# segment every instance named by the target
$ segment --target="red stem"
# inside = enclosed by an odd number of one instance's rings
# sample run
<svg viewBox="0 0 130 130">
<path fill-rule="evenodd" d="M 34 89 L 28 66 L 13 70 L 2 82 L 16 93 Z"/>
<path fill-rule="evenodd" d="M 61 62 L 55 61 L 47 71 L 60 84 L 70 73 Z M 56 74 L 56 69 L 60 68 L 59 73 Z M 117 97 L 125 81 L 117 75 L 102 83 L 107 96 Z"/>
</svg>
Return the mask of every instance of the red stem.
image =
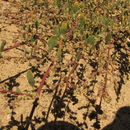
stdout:
<svg viewBox="0 0 130 130">
<path fill-rule="evenodd" d="M 25 58 L 26 57 L 14 57 L 8 56 L 10 57 L 5 57 L 3 58 L 9 60 L 13 59 L 17 59 L 18 58 L 19 60 L 24 59 L 25 59 Z M 36 59 L 37 60 L 41 60 L 43 58 L 36 57 L 32 57 L 30 58 L 26 58 L 28 61 L 29 60 Z"/>
<path fill-rule="evenodd" d="M 52 64 L 53 66 L 53 61 L 48 68 L 45 74 L 44 74 L 40 83 L 40 85 L 37 90 L 37 93 L 40 95 L 42 88 L 47 77 L 50 71 Z"/>
<path fill-rule="evenodd" d="M 76 69 L 78 65 L 75 61 L 75 63 L 72 62 L 74 65 L 73 69 L 71 70 L 67 78 L 68 79 L 69 79 L 71 75 Z"/>
<path fill-rule="evenodd" d="M 22 45 L 20 44 L 16 44 L 12 46 L 10 46 L 8 47 L 3 50 L 4 51 L 5 51 L 16 48 Z"/>
<path fill-rule="evenodd" d="M 9 93 L 17 95 L 24 95 L 32 97 L 32 95 L 31 94 L 21 93 L 23 92 L 18 92 L 10 90 L 0 89 L 0 92 L 3 93 Z"/>
<path fill-rule="evenodd" d="M 66 86 L 62 96 L 62 100 L 63 99 L 67 89 L 69 86 L 69 79 L 71 76 L 71 75 L 76 69 L 78 65 L 75 61 L 74 66 L 67 77 L 66 78 Z"/>
<path fill-rule="evenodd" d="M 104 83 L 102 91 L 102 95 L 101 96 L 99 105 L 101 106 L 102 100 L 103 99 L 106 92 L 107 85 L 108 75 L 108 69 L 109 65 L 108 67 L 109 63 L 107 62 L 106 65 L 106 71 L 104 79 Z M 107 51 L 108 55 L 107 53 L 108 59 L 107 61 L 108 61 L 109 61 L 110 55 L 109 57 L 110 52 L 110 48 L 108 48 L 108 53 Z"/>
<path fill-rule="evenodd" d="M 1 0 L 7 2 L 11 4 L 17 5 L 17 6 L 21 5 L 20 2 L 14 2 L 3 0 Z"/>
</svg>

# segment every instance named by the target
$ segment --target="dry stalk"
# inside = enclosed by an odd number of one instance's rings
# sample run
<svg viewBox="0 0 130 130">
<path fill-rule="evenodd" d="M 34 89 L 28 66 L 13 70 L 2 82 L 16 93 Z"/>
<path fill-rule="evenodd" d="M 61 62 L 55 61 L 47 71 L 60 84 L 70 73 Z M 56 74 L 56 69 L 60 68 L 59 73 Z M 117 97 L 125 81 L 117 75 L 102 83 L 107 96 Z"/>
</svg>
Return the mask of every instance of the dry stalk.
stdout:
<svg viewBox="0 0 130 130">
<path fill-rule="evenodd" d="M 104 79 L 104 84 L 102 88 L 101 94 L 100 101 L 99 105 L 101 106 L 101 104 L 105 94 L 106 94 L 107 85 L 108 79 L 109 63 L 110 55 L 110 48 L 108 48 L 107 53 L 107 57 L 108 59 L 106 61 L 106 69 Z"/>
</svg>

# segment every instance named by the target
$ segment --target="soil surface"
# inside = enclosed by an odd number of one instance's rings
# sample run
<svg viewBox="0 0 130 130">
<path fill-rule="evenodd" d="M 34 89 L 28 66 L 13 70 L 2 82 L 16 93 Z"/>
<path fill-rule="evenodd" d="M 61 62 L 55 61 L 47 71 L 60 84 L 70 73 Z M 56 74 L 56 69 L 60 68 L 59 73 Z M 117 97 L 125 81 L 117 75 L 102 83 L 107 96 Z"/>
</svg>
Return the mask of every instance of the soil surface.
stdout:
<svg viewBox="0 0 130 130">
<path fill-rule="evenodd" d="M 6 50 L 2 53 L 3 58 L 0 58 L 0 125 L 0 129 L 3 130 L 9 129 L 12 130 L 22 129 L 26 127 L 29 122 L 29 129 L 47 129 L 49 126 L 50 129 L 62 129 L 63 125 L 65 129 L 77 129 L 92 130 L 96 129 L 113 130 L 129 130 L 130 119 L 127 118 L 130 116 L 130 86 L 129 73 L 121 79 L 120 71 L 113 70 L 113 74 L 109 73 L 107 83 L 107 91 L 103 99 L 100 107 L 100 101 L 101 97 L 100 90 L 104 84 L 104 75 L 100 75 L 97 77 L 95 77 L 94 68 L 91 64 L 92 63 L 85 51 L 85 49 L 82 50 L 82 56 L 77 62 L 74 56 L 75 54 L 74 48 L 78 48 L 80 46 L 80 42 L 74 47 L 73 43 L 68 43 L 65 48 L 64 52 L 64 57 L 61 63 L 57 64 L 59 62 L 55 55 L 55 48 L 51 53 L 47 54 L 41 50 L 37 55 L 39 57 L 30 58 L 29 54 L 24 52 L 25 50 L 30 51 L 31 47 L 29 46 L 21 45 L 17 48 Z M 19 5 L 11 2 L 2 0 L 0 3 L 0 43 L 6 40 L 6 46 L 5 48 L 19 44 L 23 41 L 22 33 L 24 32 L 21 27 L 18 21 L 22 13 L 18 15 Z M 52 62 L 55 62 L 51 67 L 49 74 L 46 79 L 42 92 L 39 97 L 38 104 L 34 105 L 36 89 L 40 84 L 42 77 L 45 73 Z M 27 72 L 30 68 L 33 73 L 36 81 L 34 88 L 30 86 L 27 80 Z M 64 91 L 66 87 L 66 75 L 67 77 L 72 70 L 73 72 L 73 76 L 69 80 L 69 86 L 64 96 Z M 28 119 L 28 118 L 32 109 L 33 105 L 36 107 L 35 111 L 31 120 Z M 26 95 L 14 94 L 7 92 L 2 91 L 4 90 L 8 90 L 17 92 L 26 93 Z M 45 26 L 44 20 L 42 24 L 45 31 L 45 33 L 53 33 L 49 28 Z M 119 95 L 116 94 L 116 87 L 120 86 L 121 90 Z M 77 71 L 73 71 L 73 66 L 75 65 L 75 61 L 77 63 L 75 69 Z M 46 55 L 40 58 L 39 53 L 43 53 Z M 48 50 L 47 46 L 42 50 Z M 33 97 L 28 96 L 27 94 L 33 95 Z M 47 125 L 41 128 L 39 128 L 45 124 Z M 103 68 L 99 71 L 104 71 Z M 47 122 L 52 122 L 48 125 Z M 73 65 L 68 65 L 70 63 Z M 73 64 L 70 62 L 71 60 Z"/>
</svg>

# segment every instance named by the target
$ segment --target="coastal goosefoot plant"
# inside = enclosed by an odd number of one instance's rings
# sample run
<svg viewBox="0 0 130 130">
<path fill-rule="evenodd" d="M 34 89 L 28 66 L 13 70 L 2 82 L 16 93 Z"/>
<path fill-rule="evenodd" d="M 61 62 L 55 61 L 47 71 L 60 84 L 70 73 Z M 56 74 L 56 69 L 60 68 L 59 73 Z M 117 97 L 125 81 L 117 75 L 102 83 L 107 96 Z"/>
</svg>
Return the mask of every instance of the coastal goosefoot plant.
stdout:
<svg viewBox="0 0 130 130">
<path fill-rule="evenodd" d="M 95 3 L 95 1 L 88 1 L 88 3 L 69 1 L 65 2 L 63 8 L 61 8 L 62 0 L 56 0 L 54 1 L 55 5 L 54 8 L 56 9 L 58 13 L 57 14 L 56 21 L 58 21 L 54 27 L 53 25 L 53 34 L 49 37 L 47 42 L 45 41 L 46 42 L 46 46 L 48 46 L 48 51 L 44 50 L 38 46 L 38 42 L 40 34 L 38 33 L 40 25 L 40 18 L 38 18 L 32 22 L 31 28 L 29 28 L 30 26 L 26 26 L 29 30 L 31 32 L 27 32 L 27 30 L 25 30 L 25 34 L 23 34 L 23 37 L 25 41 L 21 44 L 16 44 L 13 46 L 5 48 L 6 44 L 4 42 L 0 44 L 0 57 L 2 57 L 3 52 L 8 50 L 14 49 L 19 47 L 25 43 L 33 48 L 41 49 L 42 50 L 48 54 L 56 48 L 58 58 L 60 59 L 64 58 L 62 56 L 63 46 L 67 46 L 66 42 L 74 41 L 75 45 L 78 42 L 76 38 L 78 37 L 83 43 L 84 47 L 86 47 L 86 51 L 90 46 L 91 54 L 89 55 L 95 55 L 92 53 L 97 53 L 97 54 L 101 51 L 99 47 L 103 43 L 105 43 L 104 46 L 107 46 L 109 42 L 113 41 L 112 44 L 114 47 L 115 51 L 113 55 L 118 51 L 119 51 L 120 55 L 124 52 L 120 52 L 120 48 L 124 48 L 119 44 L 116 44 L 116 40 L 113 38 L 115 34 L 121 31 L 121 29 L 125 29 L 128 25 L 127 14 L 129 13 L 127 10 L 123 11 L 124 15 L 120 14 L 117 17 L 116 15 L 113 11 L 115 8 L 115 12 L 119 8 L 123 9 L 122 8 L 126 7 L 125 2 L 121 2 L 121 1 L 116 2 L 112 5 L 104 1 L 103 3 Z M 107 94 L 107 89 L 109 89 L 107 86 L 109 70 L 109 66 L 111 66 L 110 62 L 111 58 L 115 58 L 115 56 L 110 55 L 109 50 L 110 52 L 110 48 L 108 48 L 104 51 L 108 52 L 106 57 L 101 59 L 101 60 L 105 60 L 107 62 L 101 66 L 104 66 L 105 71 L 103 85 L 99 91 L 100 99 L 99 106 L 101 107 L 102 102 L 105 97 Z M 49 73 L 51 68 L 54 64 L 55 63 L 51 63 L 42 79 L 39 86 L 36 91 L 35 99 L 33 107 L 29 117 L 28 118 L 25 128 L 28 128 L 34 112 L 38 103 L 39 97 L 41 94 L 42 89 L 45 81 Z M 32 89 L 36 89 L 35 85 L 35 81 L 31 70 L 30 69 L 27 73 L 28 84 L 29 83 L 31 87 L 32 85 Z M 1 88 L 0 92 L 5 93 L 10 93 L 18 95 L 33 96 L 30 94 L 28 95 L 28 94 L 20 92 L 15 92 L 11 90 L 2 90 Z M 66 88 L 65 90 L 69 87 L 69 83 L 68 81 L 70 77 L 73 72 L 77 67 L 77 63 L 72 63 L 70 64 L 75 66 L 74 68 L 69 74 L 65 81 L 66 83 Z M 14 20 L 13 23 L 16 24 L 28 21 L 29 18 L 25 19 L 24 18 L 21 20 Z M 124 75 L 122 71 L 123 66 L 125 70 L 125 65 L 123 64 L 119 66 L 119 71 Z M 58 18 L 62 15 L 65 19 L 66 20 L 58 20 Z M 31 54 L 32 57 L 34 55 L 36 50 L 32 49 Z M 50 11 L 51 9 L 47 5 L 50 3 L 46 2 L 46 6 Z M 105 13 L 101 11 L 104 7 L 106 9 Z M 121 38 L 118 36 L 121 41 L 122 41 L 126 38 Z M 106 14 L 110 11 L 112 15 L 108 15 Z M 98 72 L 95 72 L 95 78 L 98 74 Z M 63 98 L 65 94 L 65 91 L 62 97 Z M 14 57 L 7 57 L 10 58 L 16 58 Z M 86 3 L 86 6 L 82 5 Z M 103 74 L 102 73 L 101 70 L 99 73 Z M 85 94 L 86 98 L 88 95 Z M 115 19 L 115 22 L 112 20 Z M 119 28 L 116 27 L 119 26 Z M 123 80 L 122 77 L 121 80 Z M 108 16 L 110 17 L 105 17 Z"/>
</svg>

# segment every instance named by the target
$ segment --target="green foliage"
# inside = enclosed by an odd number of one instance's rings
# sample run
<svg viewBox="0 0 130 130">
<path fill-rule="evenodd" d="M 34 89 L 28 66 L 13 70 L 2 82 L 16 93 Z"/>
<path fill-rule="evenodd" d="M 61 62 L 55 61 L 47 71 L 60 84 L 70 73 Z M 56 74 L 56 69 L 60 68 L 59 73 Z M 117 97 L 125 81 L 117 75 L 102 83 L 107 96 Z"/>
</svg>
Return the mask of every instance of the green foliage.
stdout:
<svg viewBox="0 0 130 130">
<path fill-rule="evenodd" d="M 60 27 L 60 34 L 65 34 L 67 32 L 68 28 L 68 24 L 66 23 L 62 23 Z"/>
<path fill-rule="evenodd" d="M 106 37 L 105 38 L 106 43 L 107 42 L 110 41 L 111 37 L 111 33 L 108 33 Z"/>
<path fill-rule="evenodd" d="M 28 82 L 30 85 L 31 86 L 34 88 L 35 82 L 32 71 L 30 70 L 28 70 L 27 73 L 27 78 Z"/>
<path fill-rule="evenodd" d="M 37 30 L 40 24 L 39 21 L 35 21 L 35 26 Z"/>
<path fill-rule="evenodd" d="M 56 0 L 54 1 L 56 6 L 60 8 L 61 6 L 61 0 Z"/>
<path fill-rule="evenodd" d="M 85 17 L 86 16 L 82 15 L 80 17 L 80 26 L 82 27 L 83 26 L 84 28 L 85 25 L 85 20 L 86 22 Z"/>
<path fill-rule="evenodd" d="M 58 47 L 56 50 L 57 50 L 57 56 L 60 57 L 63 49 L 59 49 L 58 42 L 63 41 L 66 46 L 66 42 L 77 42 L 77 39 L 80 39 L 82 43 L 83 41 L 84 47 L 88 47 L 88 44 L 91 44 L 90 49 L 94 49 L 97 41 L 105 42 L 109 42 L 112 38 L 112 34 L 123 29 L 123 30 L 127 29 L 127 31 L 129 26 L 130 28 L 129 14 L 130 16 L 129 6 L 130 2 L 128 1 L 121 1 L 123 0 L 109 2 L 108 0 L 100 1 L 91 0 L 85 1 L 80 1 L 66 0 L 68 1 L 58 0 L 51 1 L 41 0 L 43 1 L 33 5 L 40 7 L 36 10 L 40 10 L 44 4 L 45 8 L 46 6 L 47 15 L 46 19 L 45 20 L 47 24 L 46 25 L 53 33 L 48 35 L 48 33 L 44 36 L 49 40 L 44 42 L 44 47 L 46 46 L 46 42 L 49 49 L 47 50 L 51 51 L 54 47 Z M 29 33 L 31 34 L 27 35 L 23 35 L 24 40 L 28 41 L 34 45 L 35 45 L 39 42 L 38 35 L 37 33 L 41 32 L 40 27 L 41 29 L 40 25 L 42 25 L 42 14 L 44 13 L 41 13 L 39 18 L 38 13 L 32 23 L 33 24 L 26 25 L 25 23 L 23 26 L 25 30 Z M 46 33 L 44 31 L 43 29 L 43 33 Z M 31 40 L 27 40 L 25 39 L 30 39 Z M 29 2 L 26 3 L 29 4 Z"/>
<path fill-rule="evenodd" d="M 4 42 L 0 43 L 0 52 L 2 52 L 3 51 L 6 44 L 6 41 L 2 41 Z"/>
<path fill-rule="evenodd" d="M 48 41 L 49 51 L 51 51 L 55 46 L 57 42 L 57 36 L 52 36 Z"/>
<path fill-rule="evenodd" d="M 57 52 L 57 56 L 59 59 L 60 61 L 62 53 L 61 48 L 58 48 Z"/>
<path fill-rule="evenodd" d="M 115 22 L 111 19 L 106 17 L 107 16 L 102 16 L 100 17 L 99 18 L 99 22 L 100 22 L 106 26 L 113 25 L 114 23 Z"/>
<path fill-rule="evenodd" d="M 23 51 L 27 54 L 23 57 L 30 60 L 34 58 L 39 68 L 46 62 L 54 61 L 54 72 L 58 66 L 60 70 L 64 69 L 66 61 L 64 63 L 64 55 L 65 57 L 65 61 L 68 57 L 72 62 L 77 62 L 77 66 L 80 66 L 79 71 L 81 70 L 83 72 L 81 74 L 77 71 L 74 76 L 77 75 L 82 87 L 84 88 L 83 84 L 84 79 L 82 81 L 82 77 L 84 78 L 84 73 L 89 64 L 92 68 L 92 80 L 94 84 L 90 83 L 93 87 L 93 91 L 100 74 L 100 78 L 104 78 L 104 85 L 100 88 L 105 87 L 102 89 L 105 93 L 108 78 L 107 76 L 116 70 L 116 74 L 118 70 L 121 78 L 117 78 L 124 82 L 124 76 L 128 74 L 129 68 L 128 52 L 130 45 L 130 41 L 128 37 L 130 33 L 130 0 L 110 0 L 112 1 L 106 0 L 97 1 L 95 0 L 86 0 L 82 1 L 78 0 L 56 0 L 52 1 L 46 0 L 34 0 L 28 1 L 23 0 L 18 4 L 23 4 L 21 9 L 19 9 L 22 17 L 18 17 L 18 20 L 14 21 L 24 28 L 20 33 L 22 33 L 23 38 L 22 42 L 24 47 L 18 50 L 27 49 L 27 51 Z M 27 81 L 34 91 L 35 81 L 32 70 L 27 70 Z M 0 59 L 3 53 L 6 42 L 2 42 L 0 45 Z M 70 76 L 70 81 L 68 80 L 68 84 L 71 81 L 71 72 L 69 76 L 69 73 L 67 69 L 67 74 L 69 80 Z M 70 63 L 67 67 L 72 67 L 74 63 Z M 20 89 L 17 86 L 16 91 L 20 93 Z M 26 58 L 28 52 L 32 56 Z M 64 74 L 60 73 L 60 77 L 64 78 Z M 121 89 L 120 88 L 121 84 L 119 84 L 119 94 Z M 66 77 L 63 82 L 67 83 Z M 43 77 L 42 81 L 45 81 L 46 78 Z M 82 60 L 86 61 L 82 65 Z M 115 85 L 119 83 L 115 81 L 114 82 Z M 12 19 L 13 14 L 9 15 Z M 66 57 L 67 52 L 70 56 Z M 72 77 L 72 80 L 75 80 L 75 77 Z M 101 95 L 105 95 L 103 91 Z M 45 84 L 44 83 L 39 85 L 41 86 Z M 86 88 L 91 89 L 91 86 Z M 79 61 L 81 58 L 81 64 Z M 103 79 L 101 79 L 103 85 Z M 118 93 L 118 88 L 116 88 L 116 89 Z M 41 45 L 43 42 L 44 46 Z M 17 47 L 21 47 L 22 43 L 21 45 Z M 59 70 L 58 68 L 56 74 Z M 40 73 L 40 70 L 37 71 Z M 64 64 L 63 66 L 62 61 Z M 54 57 L 54 59 L 51 58 Z M 89 79 L 88 82 L 89 85 Z"/>
<path fill-rule="evenodd" d="M 73 13 L 76 13 L 79 9 L 79 4 L 78 3 L 74 3 L 73 9 Z"/>
<path fill-rule="evenodd" d="M 86 44 L 86 45 L 89 44 L 94 45 L 95 41 L 94 37 L 90 36 L 86 39 L 85 38 Z"/>
<path fill-rule="evenodd" d="M 23 33 L 23 39 L 26 40 L 26 33 Z"/>
<path fill-rule="evenodd" d="M 6 41 L 2 41 L 2 43 L 0 43 L 0 58 L 2 58 L 2 53 L 6 44 Z"/>
</svg>

